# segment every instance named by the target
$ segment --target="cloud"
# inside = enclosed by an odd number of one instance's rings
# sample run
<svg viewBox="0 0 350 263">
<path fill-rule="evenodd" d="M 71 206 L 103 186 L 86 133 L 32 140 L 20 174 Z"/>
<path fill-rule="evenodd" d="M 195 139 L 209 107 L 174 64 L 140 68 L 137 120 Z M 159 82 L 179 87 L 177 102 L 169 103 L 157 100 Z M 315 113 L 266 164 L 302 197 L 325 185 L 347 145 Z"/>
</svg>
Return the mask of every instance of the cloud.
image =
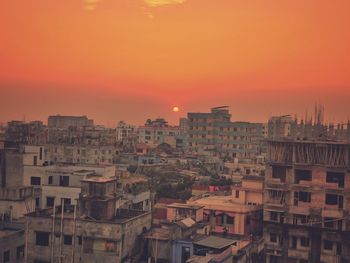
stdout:
<svg viewBox="0 0 350 263">
<path fill-rule="evenodd" d="M 98 4 L 101 0 L 84 0 L 84 9 L 88 11 L 90 11 L 95 10 Z"/>
<path fill-rule="evenodd" d="M 181 4 L 185 2 L 185 0 L 144 0 L 146 4 L 152 7 L 164 6 L 165 5 Z"/>
</svg>

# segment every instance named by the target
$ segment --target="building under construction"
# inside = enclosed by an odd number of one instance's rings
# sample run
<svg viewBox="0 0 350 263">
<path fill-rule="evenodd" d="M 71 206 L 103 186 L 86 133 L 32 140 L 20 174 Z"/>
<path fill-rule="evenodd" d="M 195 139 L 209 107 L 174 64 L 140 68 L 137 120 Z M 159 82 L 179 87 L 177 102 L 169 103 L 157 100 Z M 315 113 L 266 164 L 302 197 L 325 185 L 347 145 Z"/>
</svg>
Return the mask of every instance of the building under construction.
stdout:
<svg viewBox="0 0 350 263">
<path fill-rule="evenodd" d="M 280 263 L 284 262 L 293 263 L 341 263 L 350 262 L 350 219 L 349 215 L 350 205 L 350 143 L 327 141 L 272 140 L 268 142 L 268 160 L 265 179 L 264 202 L 264 232 L 266 259 L 266 263 Z"/>
</svg>

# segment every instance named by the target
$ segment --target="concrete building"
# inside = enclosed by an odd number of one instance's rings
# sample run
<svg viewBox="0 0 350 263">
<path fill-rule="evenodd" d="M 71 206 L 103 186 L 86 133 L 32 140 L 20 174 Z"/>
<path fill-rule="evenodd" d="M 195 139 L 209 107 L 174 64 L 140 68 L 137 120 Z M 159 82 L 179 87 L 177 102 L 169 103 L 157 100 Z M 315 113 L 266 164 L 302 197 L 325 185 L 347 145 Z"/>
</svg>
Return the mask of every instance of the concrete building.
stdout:
<svg viewBox="0 0 350 263">
<path fill-rule="evenodd" d="M 254 233 L 257 236 L 262 229 L 261 218 L 262 220 L 262 205 L 249 205 L 241 204 L 237 202 L 233 202 L 233 196 L 208 196 L 210 197 L 205 197 L 195 200 L 188 201 L 189 204 L 194 204 L 204 206 L 204 210 L 203 221 L 209 223 L 211 227 L 211 232 L 219 234 L 227 234 L 244 236 L 248 236 Z"/>
<path fill-rule="evenodd" d="M 331 141 L 309 141 L 273 140 L 269 142 L 268 161 L 265 178 L 264 209 L 264 233 L 266 257 L 267 263 L 277 263 L 281 262 L 294 263 L 319 263 L 350 262 L 350 241 L 349 237 L 350 229 L 350 220 L 349 216 L 350 204 L 350 175 L 349 171 L 350 165 L 350 144 Z"/>
<path fill-rule="evenodd" d="M 176 148 L 177 139 L 180 135 L 180 131 L 178 126 L 172 126 L 168 125 L 164 119 L 157 119 L 153 121 L 148 119 L 144 126 L 138 127 L 138 139 L 139 143 L 144 143 L 152 147 L 155 147 L 163 143 L 167 143 L 174 148 Z"/>
<path fill-rule="evenodd" d="M 268 130 L 267 135 L 269 139 L 276 139 L 289 138 L 292 136 L 292 132 L 294 121 L 290 115 L 284 115 L 282 116 L 274 116 L 269 119 L 268 124 Z"/>
<path fill-rule="evenodd" d="M 59 144 L 49 144 L 45 146 L 45 160 L 49 163 L 55 163 L 78 164 L 99 164 L 113 164 L 116 160 L 119 154 L 119 150 L 115 146 L 111 145 L 99 145 L 95 146 L 87 145 L 81 145 Z"/>
<path fill-rule="evenodd" d="M 135 126 L 133 125 L 128 124 L 123 121 L 119 121 L 116 128 L 116 140 L 118 141 L 122 141 L 122 140 L 136 136 L 137 131 Z"/>
<path fill-rule="evenodd" d="M 193 153 L 207 155 L 217 155 L 223 158 L 233 159 L 236 158 L 240 160 L 253 159 L 261 153 L 261 141 L 263 138 L 263 124 L 258 123 L 240 122 L 231 122 L 231 115 L 227 106 L 212 108 L 210 113 L 188 113 L 188 136 L 187 140 L 188 144 L 188 150 Z"/>
<path fill-rule="evenodd" d="M 48 134 L 47 128 L 43 124 L 41 121 L 33 121 L 29 122 L 19 121 L 12 121 L 8 122 L 6 131 L 5 132 L 5 140 L 11 142 L 19 144 L 44 144 L 47 142 Z"/>
<path fill-rule="evenodd" d="M 85 116 L 68 116 L 54 115 L 48 117 L 48 127 L 51 128 L 61 128 L 66 129 L 70 127 L 75 127 L 92 126 L 94 125 L 93 120 L 89 119 Z"/>
<path fill-rule="evenodd" d="M 24 253 L 25 249 L 24 242 L 24 228 L 23 224 L 6 223 L 0 222 L 0 263 L 20 263 L 24 262 Z"/>
<path fill-rule="evenodd" d="M 34 211 L 35 207 L 37 194 L 32 186 L 26 186 L 24 183 L 23 163 L 38 160 L 37 156 L 31 154 L 26 154 L 22 151 L 18 149 L 10 149 L 6 148 L 0 150 L 0 216 L 10 221 L 21 218 L 26 213 Z"/>
<path fill-rule="evenodd" d="M 66 205 L 42 210 L 27 214 L 26 219 L 27 230 L 26 245 L 26 257 L 28 263 L 41 262 L 106 262 L 138 262 L 143 252 L 143 246 L 139 243 L 141 235 L 149 230 L 151 226 L 151 213 L 142 211 L 121 209 L 118 207 L 121 196 L 117 194 L 117 179 L 113 178 L 94 177 L 82 180 L 82 188 L 79 201 L 79 207 Z"/>
</svg>

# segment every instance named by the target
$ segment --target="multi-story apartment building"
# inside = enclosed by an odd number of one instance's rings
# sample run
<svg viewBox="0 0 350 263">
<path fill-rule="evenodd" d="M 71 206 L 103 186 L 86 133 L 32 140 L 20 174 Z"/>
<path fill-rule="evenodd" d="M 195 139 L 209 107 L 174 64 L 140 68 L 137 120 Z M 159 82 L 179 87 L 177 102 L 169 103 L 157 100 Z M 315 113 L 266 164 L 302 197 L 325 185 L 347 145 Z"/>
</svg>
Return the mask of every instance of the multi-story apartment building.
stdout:
<svg viewBox="0 0 350 263">
<path fill-rule="evenodd" d="M 48 127 L 51 128 L 63 128 L 76 127 L 89 126 L 93 126 L 93 122 L 94 123 L 92 119 L 88 119 L 87 116 L 68 116 L 54 115 L 48 117 Z"/>
<path fill-rule="evenodd" d="M 151 213 L 138 210 L 132 210 L 120 209 L 118 205 L 119 201 L 122 197 L 117 192 L 117 178 L 92 177 L 82 180 L 82 188 L 79 200 L 79 206 L 66 205 L 56 206 L 52 208 L 40 210 L 26 215 L 26 237 L 25 241 L 26 251 L 26 262 L 30 263 L 39 262 L 57 262 L 61 263 L 68 262 L 130 262 L 131 258 L 135 262 L 139 262 L 140 257 L 143 252 L 143 245 L 138 242 L 143 232 L 144 233 L 151 228 Z"/>
<path fill-rule="evenodd" d="M 261 141 L 263 138 L 263 124 L 258 123 L 240 122 L 231 122 L 231 115 L 227 106 L 212 108 L 210 113 L 188 113 L 188 139 L 187 139 L 189 151 L 199 154 L 210 155 L 218 155 L 225 158 L 238 158 L 239 160 L 255 158 L 261 151 Z"/>
<path fill-rule="evenodd" d="M 12 121 L 8 122 L 4 138 L 7 142 L 8 141 L 19 144 L 43 144 L 47 142 L 48 131 L 45 125 L 40 121 L 33 121 L 29 122 L 19 121 Z"/>
<path fill-rule="evenodd" d="M 144 126 L 140 126 L 138 129 L 138 139 L 139 143 L 144 143 L 152 147 L 155 147 L 163 143 L 166 143 L 170 145 L 175 148 L 177 143 L 177 139 L 180 135 L 180 131 L 178 126 L 171 126 L 163 119 L 157 119 L 153 121 L 148 119 Z"/>
<path fill-rule="evenodd" d="M 136 136 L 136 127 L 133 125 L 128 124 L 123 121 L 119 121 L 121 122 L 118 122 L 117 126 L 115 130 L 116 130 L 116 141 L 121 141 L 124 139 L 130 138 Z"/>
<path fill-rule="evenodd" d="M 116 159 L 119 154 L 117 147 L 113 145 L 102 145 L 98 146 L 84 145 L 57 144 L 49 144 L 45 146 L 45 158 L 48 163 L 59 163 L 82 164 L 110 164 L 114 163 Z"/>
<path fill-rule="evenodd" d="M 264 233 L 266 257 L 267 263 L 280 263 L 284 262 L 291 263 L 341 263 L 350 262 L 350 220 L 349 216 L 350 206 L 350 144 L 331 141 L 307 141 L 285 140 L 273 140 L 268 142 L 268 160 L 265 178 L 264 203 Z"/>
<path fill-rule="evenodd" d="M 294 121 L 290 115 L 284 115 L 282 116 L 274 116 L 270 118 L 268 122 L 268 126 L 267 135 L 269 139 L 278 139 L 287 138 L 292 136 L 292 133 Z"/>
</svg>

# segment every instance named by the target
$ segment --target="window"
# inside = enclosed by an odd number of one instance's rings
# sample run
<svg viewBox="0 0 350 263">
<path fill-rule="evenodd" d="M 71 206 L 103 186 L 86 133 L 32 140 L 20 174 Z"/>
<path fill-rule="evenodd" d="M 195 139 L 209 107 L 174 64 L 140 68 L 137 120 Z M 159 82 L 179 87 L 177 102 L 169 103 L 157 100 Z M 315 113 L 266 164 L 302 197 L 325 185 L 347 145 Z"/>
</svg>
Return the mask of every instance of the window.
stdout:
<svg viewBox="0 0 350 263">
<path fill-rule="evenodd" d="M 39 177 L 32 176 L 31 179 L 31 185 L 41 185 L 41 178 Z"/>
<path fill-rule="evenodd" d="M 276 243 L 277 241 L 277 235 L 274 233 L 270 233 L 270 242 Z"/>
<path fill-rule="evenodd" d="M 36 245 L 41 246 L 48 246 L 49 244 L 49 233 L 45 232 L 36 232 Z"/>
<path fill-rule="evenodd" d="M 234 223 L 234 217 L 233 217 L 226 215 L 226 224 L 228 224 L 233 225 Z"/>
<path fill-rule="evenodd" d="M 280 179 L 281 182 L 285 182 L 285 180 L 287 172 L 287 168 L 282 166 L 273 166 L 272 169 L 272 178 Z"/>
<path fill-rule="evenodd" d="M 37 156 L 34 156 L 33 159 L 33 165 L 36 166 L 37 166 Z"/>
<path fill-rule="evenodd" d="M 46 197 L 46 206 L 49 207 L 53 207 L 54 205 L 55 197 Z"/>
<path fill-rule="evenodd" d="M 190 259 L 191 254 L 190 253 L 190 247 L 182 247 L 182 256 L 181 254 L 182 261 L 180 262 L 186 262 L 189 257 Z"/>
<path fill-rule="evenodd" d="M 304 202 L 311 202 L 311 193 L 309 192 L 300 191 L 299 194 L 299 201 Z"/>
<path fill-rule="evenodd" d="M 3 262 L 9 262 L 10 260 L 10 250 L 8 250 L 4 252 L 3 257 Z"/>
<path fill-rule="evenodd" d="M 337 255 L 341 255 L 342 253 L 342 243 L 338 242 L 336 244 L 336 253 Z"/>
<path fill-rule="evenodd" d="M 292 235 L 291 243 L 291 247 L 292 249 L 296 249 L 297 245 L 297 237 L 293 236 Z"/>
<path fill-rule="evenodd" d="M 304 247 L 308 247 L 309 245 L 309 238 L 303 237 L 301 237 L 301 241 L 300 245 Z"/>
<path fill-rule="evenodd" d="M 324 250 L 332 250 L 333 248 L 333 243 L 332 242 L 328 240 L 324 240 L 323 245 Z"/>
<path fill-rule="evenodd" d="M 24 258 L 24 250 L 25 246 L 24 245 L 20 245 L 22 246 L 17 247 L 16 252 L 16 259 L 19 260 L 23 258 Z"/>
<path fill-rule="evenodd" d="M 343 207 L 343 196 L 339 195 L 331 194 L 326 194 L 325 199 L 325 203 L 328 205 L 338 205 L 338 206 L 341 210 Z"/>
<path fill-rule="evenodd" d="M 336 172 L 327 172 L 326 178 L 326 182 L 329 183 L 334 183 L 338 184 L 338 187 L 343 188 L 344 186 L 344 173 Z"/>
<path fill-rule="evenodd" d="M 278 221 L 278 213 L 276 212 L 271 212 L 270 217 L 271 221 Z"/>
<path fill-rule="evenodd" d="M 236 190 L 235 193 L 235 197 L 238 198 L 239 198 L 239 190 Z"/>
<path fill-rule="evenodd" d="M 302 170 L 296 169 L 295 172 L 295 178 L 294 180 L 296 184 L 300 184 L 298 183 L 302 180 L 303 181 L 311 181 L 312 179 L 312 171 L 310 170 Z"/>
<path fill-rule="evenodd" d="M 82 245 L 82 236 L 78 236 L 77 239 L 78 237 L 78 244 L 81 245 Z"/>
<path fill-rule="evenodd" d="M 72 235 L 64 235 L 64 245 L 72 245 Z"/>
<path fill-rule="evenodd" d="M 60 186 L 69 186 L 69 176 L 60 176 Z"/>
<path fill-rule="evenodd" d="M 43 149 L 44 148 L 40 147 L 39 154 L 39 160 L 42 160 L 42 157 Z"/>
<path fill-rule="evenodd" d="M 49 176 L 48 179 L 48 184 L 51 185 L 53 184 L 53 176 Z"/>
<path fill-rule="evenodd" d="M 332 228 L 333 230 L 335 223 L 335 222 L 334 218 L 324 218 L 324 227 L 327 228 Z"/>
</svg>

